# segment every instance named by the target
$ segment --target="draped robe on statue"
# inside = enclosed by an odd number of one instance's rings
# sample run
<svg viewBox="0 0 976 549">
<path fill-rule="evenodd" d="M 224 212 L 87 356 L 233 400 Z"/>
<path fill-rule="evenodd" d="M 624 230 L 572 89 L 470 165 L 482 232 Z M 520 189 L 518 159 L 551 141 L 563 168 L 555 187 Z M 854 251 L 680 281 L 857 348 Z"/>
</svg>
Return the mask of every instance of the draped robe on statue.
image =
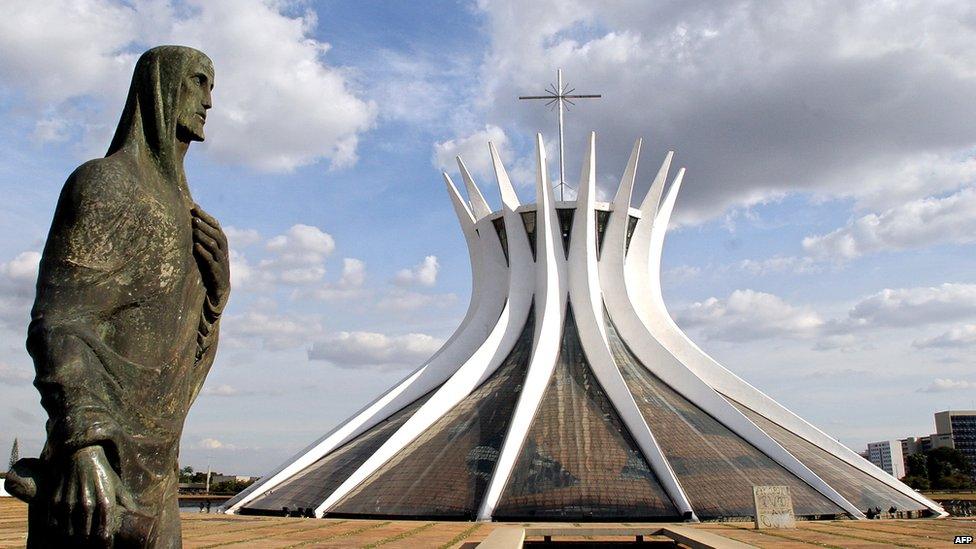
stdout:
<svg viewBox="0 0 976 549">
<path fill-rule="evenodd" d="M 193 250 L 191 199 L 177 142 L 177 121 L 182 81 L 193 63 L 211 63 L 200 51 L 170 45 L 148 51 L 137 64 L 124 112 L 106 157 L 84 163 L 66 180 L 42 258 L 27 344 L 35 365 L 42 404 L 49 414 L 47 442 L 41 457 L 48 471 L 56 470 L 75 450 L 101 445 L 121 483 L 121 527 L 114 539 L 115 547 L 181 547 L 177 492 L 179 443 L 186 416 L 214 360 L 220 315 L 208 296 Z M 29 545 L 37 548 L 57 545 L 44 527 L 44 496 L 31 505 Z"/>
</svg>

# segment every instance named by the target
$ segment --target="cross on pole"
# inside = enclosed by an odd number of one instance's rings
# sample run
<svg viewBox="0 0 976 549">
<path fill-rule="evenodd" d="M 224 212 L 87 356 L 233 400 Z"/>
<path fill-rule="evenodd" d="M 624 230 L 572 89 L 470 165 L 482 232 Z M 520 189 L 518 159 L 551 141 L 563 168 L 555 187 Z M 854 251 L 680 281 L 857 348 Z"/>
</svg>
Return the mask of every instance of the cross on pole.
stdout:
<svg viewBox="0 0 976 549">
<path fill-rule="evenodd" d="M 546 91 L 547 95 L 535 96 L 519 96 L 518 100 L 535 100 L 540 99 L 547 100 L 546 106 L 550 106 L 554 104 L 558 105 L 559 158 L 560 172 L 559 190 L 560 200 L 564 199 L 563 194 L 565 185 L 564 164 L 564 109 L 569 109 L 565 105 L 565 103 L 576 106 L 572 99 L 595 98 L 599 98 L 603 96 L 599 94 L 572 94 L 575 88 L 567 90 L 568 86 L 564 86 L 562 76 L 562 70 L 557 68 L 557 85 L 550 84 Z"/>
</svg>

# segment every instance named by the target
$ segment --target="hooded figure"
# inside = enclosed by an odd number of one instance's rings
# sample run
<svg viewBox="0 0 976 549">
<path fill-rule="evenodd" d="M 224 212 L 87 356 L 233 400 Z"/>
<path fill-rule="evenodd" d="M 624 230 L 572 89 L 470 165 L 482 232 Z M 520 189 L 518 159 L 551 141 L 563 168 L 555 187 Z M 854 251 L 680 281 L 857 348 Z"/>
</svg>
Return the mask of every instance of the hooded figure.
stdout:
<svg viewBox="0 0 976 549">
<path fill-rule="evenodd" d="M 46 445 L 39 460 L 22 460 L 11 472 L 15 494 L 30 501 L 28 547 L 181 547 L 177 492 L 179 441 L 186 416 L 214 360 L 220 317 L 229 293 L 227 242 L 217 222 L 192 202 L 182 162 L 190 141 L 202 141 L 207 109 L 211 108 L 212 62 L 203 53 L 186 47 L 164 46 L 146 51 L 137 62 L 124 111 L 106 157 L 87 162 L 75 170 L 64 185 L 42 257 L 27 345 L 37 370 L 35 383 L 48 416 Z"/>
</svg>

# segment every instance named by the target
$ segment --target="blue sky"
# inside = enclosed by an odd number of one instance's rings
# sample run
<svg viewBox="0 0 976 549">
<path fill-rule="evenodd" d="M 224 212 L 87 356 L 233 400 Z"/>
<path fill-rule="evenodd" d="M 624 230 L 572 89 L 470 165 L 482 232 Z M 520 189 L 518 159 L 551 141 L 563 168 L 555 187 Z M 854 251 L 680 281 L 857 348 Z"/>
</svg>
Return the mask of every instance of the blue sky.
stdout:
<svg viewBox="0 0 976 549">
<path fill-rule="evenodd" d="M 976 62 L 969 53 L 976 38 L 976 12 L 969 3 L 803 2 L 500 2 L 208 2 L 87 0 L 82 2 L 12 3 L 0 10 L 0 275 L 0 449 L 19 436 L 23 455 L 39 451 L 44 421 L 23 343 L 37 261 L 62 182 L 76 165 L 104 152 L 116 124 L 136 56 L 153 44 L 176 43 L 199 47 L 214 59 L 217 78 L 206 143 L 191 148 L 186 168 L 195 199 L 227 227 L 233 251 L 234 290 L 215 367 L 187 421 L 181 461 L 189 465 L 259 475 L 339 423 L 424 360 L 448 337 L 465 311 L 471 285 L 466 251 L 439 172 L 456 173 L 452 156 L 462 154 L 492 204 L 499 204 L 488 167 L 486 140 L 498 145 L 524 202 L 533 201 L 530 154 L 535 131 L 555 145 L 554 115 L 540 105 L 516 101 L 517 94 L 541 92 L 562 66 L 570 86 L 605 96 L 572 109 L 567 120 L 567 175 L 574 183 L 585 133 L 596 130 L 600 190 L 611 193 L 636 137 L 645 138 L 638 199 L 669 149 L 688 170 L 665 251 L 665 296 L 672 314 L 699 344 L 724 364 L 857 451 L 868 441 L 930 433 L 937 409 L 976 408 L 973 352 L 976 342 Z"/>
</svg>

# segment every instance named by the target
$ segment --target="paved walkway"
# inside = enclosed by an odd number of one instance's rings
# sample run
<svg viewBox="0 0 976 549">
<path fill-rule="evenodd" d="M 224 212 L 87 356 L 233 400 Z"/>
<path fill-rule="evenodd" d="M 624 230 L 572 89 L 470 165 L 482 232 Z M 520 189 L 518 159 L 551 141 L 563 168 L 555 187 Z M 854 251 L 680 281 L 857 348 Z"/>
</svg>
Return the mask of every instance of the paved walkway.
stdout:
<svg viewBox="0 0 976 549">
<path fill-rule="evenodd" d="M 483 523 L 247 517 L 210 514 L 187 513 L 183 515 L 184 547 L 188 549 L 220 548 L 369 548 L 400 549 L 455 548 L 472 549 L 492 531 L 504 523 Z M 955 535 L 976 535 L 976 520 L 949 519 L 945 520 L 891 520 L 800 522 L 795 530 L 755 531 L 749 523 L 706 523 L 693 526 L 723 536 L 763 548 L 804 549 L 813 548 L 952 547 Z M 12 498 L 0 498 L 0 548 L 23 547 L 26 534 L 26 506 Z M 610 538 L 605 541 L 633 541 L 632 538 Z M 557 538 L 581 541 L 587 538 Z"/>
</svg>

